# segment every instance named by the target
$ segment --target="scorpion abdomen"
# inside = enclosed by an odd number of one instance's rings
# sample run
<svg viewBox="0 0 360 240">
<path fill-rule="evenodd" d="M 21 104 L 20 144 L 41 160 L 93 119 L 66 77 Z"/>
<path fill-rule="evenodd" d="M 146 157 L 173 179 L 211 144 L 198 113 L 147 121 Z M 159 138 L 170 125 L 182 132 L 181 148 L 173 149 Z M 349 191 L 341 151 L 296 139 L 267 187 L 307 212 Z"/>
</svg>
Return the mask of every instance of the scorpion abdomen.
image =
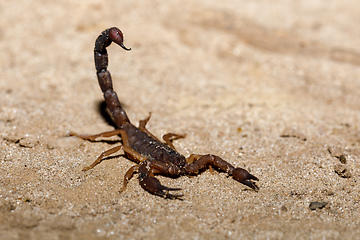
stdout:
<svg viewBox="0 0 360 240">
<path fill-rule="evenodd" d="M 130 123 L 126 123 L 123 128 L 128 134 L 129 139 L 129 143 L 132 149 L 133 149 L 142 155 L 150 159 L 165 162 L 171 162 L 178 166 L 184 166 L 186 162 L 185 157 L 167 145 L 153 138 L 144 132 L 134 126 Z"/>
</svg>

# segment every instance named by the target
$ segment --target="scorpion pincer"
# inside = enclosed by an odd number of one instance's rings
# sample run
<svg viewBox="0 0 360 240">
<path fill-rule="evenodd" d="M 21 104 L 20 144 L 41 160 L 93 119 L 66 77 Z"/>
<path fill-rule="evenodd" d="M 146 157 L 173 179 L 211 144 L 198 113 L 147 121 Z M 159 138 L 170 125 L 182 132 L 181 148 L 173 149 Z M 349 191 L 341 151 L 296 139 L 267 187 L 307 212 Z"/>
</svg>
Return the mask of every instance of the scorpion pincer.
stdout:
<svg viewBox="0 0 360 240">
<path fill-rule="evenodd" d="M 121 192 L 125 190 L 128 183 L 135 173 L 139 174 L 139 182 L 142 188 L 152 194 L 167 198 L 181 198 L 183 194 L 174 194 L 173 191 L 182 190 L 179 188 L 171 188 L 162 185 L 155 175 L 162 175 L 174 178 L 185 175 L 196 175 L 207 168 L 215 168 L 216 170 L 225 172 L 235 180 L 249 187 L 255 191 L 259 189 L 253 181 L 259 179 L 242 168 L 236 168 L 228 162 L 217 156 L 210 154 L 205 155 L 193 154 L 186 158 L 181 154 L 177 152 L 172 142 L 173 140 L 185 137 L 184 135 L 169 133 L 163 136 L 164 143 L 146 129 L 146 125 L 149 120 L 151 115 L 145 119 L 139 122 L 139 127 L 133 126 L 121 105 L 117 95 L 113 88 L 112 81 L 110 73 L 107 69 L 108 65 L 108 54 L 106 48 L 113 42 L 127 51 L 131 50 L 123 45 L 123 33 L 117 27 L 112 27 L 102 32 L 95 41 L 94 55 L 96 72 L 99 84 L 104 96 L 107 107 L 117 128 L 114 130 L 94 135 L 81 135 L 74 133 L 68 134 L 71 136 L 76 136 L 82 139 L 92 141 L 100 137 L 104 138 L 119 135 L 121 136 L 122 145 L 110 149 L 104 152 L 89 166 L 84 168 L 83 172 L 93 168 L 97 165 L 106 157 L 120 150 L 124 151 L 127 157 L 136 163 L 125 174 Z"/>
</svg>

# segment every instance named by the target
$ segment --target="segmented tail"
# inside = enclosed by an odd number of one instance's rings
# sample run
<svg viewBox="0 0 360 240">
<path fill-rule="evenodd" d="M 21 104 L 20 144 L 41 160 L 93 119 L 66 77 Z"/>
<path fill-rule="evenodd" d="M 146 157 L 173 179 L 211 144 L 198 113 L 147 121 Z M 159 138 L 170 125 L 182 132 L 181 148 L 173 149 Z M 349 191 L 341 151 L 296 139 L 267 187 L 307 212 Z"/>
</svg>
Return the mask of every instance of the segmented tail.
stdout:
<svg viewBox="0 0 360 240">
<path fill-rule="evenodd" d="M 129 51 L 130 49 L 126 48 L 123 44 L 123 35 L 121 31 L 116 27 L 112 27 L 104 31 L 100 34 L 96 40 L 95 44 L 94 53 L 95 67 L 97 72 L 97 76 L 100 87 L 104 95 L 105 101 L 107 106 L 110 111 L 114 121 L 118 128 L 122 128 L 122 127 L 126 122 L 130 122 L 125 111 L 121 108 L 120 102 L 115 91 L 113 89 L 111 75 L 107 69 L 108 65 L 108 54 L 106 48 L 113 42 L 120 46 L 125 50 Z"/>
</svg>

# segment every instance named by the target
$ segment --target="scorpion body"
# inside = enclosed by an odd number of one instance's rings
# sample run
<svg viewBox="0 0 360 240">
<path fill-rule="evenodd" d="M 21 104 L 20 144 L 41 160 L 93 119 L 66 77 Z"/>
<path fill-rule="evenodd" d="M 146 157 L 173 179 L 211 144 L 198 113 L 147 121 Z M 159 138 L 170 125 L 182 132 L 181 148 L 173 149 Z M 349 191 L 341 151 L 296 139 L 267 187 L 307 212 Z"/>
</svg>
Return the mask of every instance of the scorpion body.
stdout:
<svg viewBox="0 0 360 240">
<path fill-rule="evenodd" d="M 70 133 L 71 136 L 76 136 L 83 139 L 93 141 L 99 137 L 109 137 L 117 135 L 121 135 L 122 145 L 115 147 L 104 152 L 89 166 L 84 168 L 83 171 L 91 169 L 101 162 L 104 158 L 120 150 L 124 151 L 127 157 L 137 163 L 125 173 L 123 185 L 121 191 L 124 191 L 129 181 L 135 173 L 139 173 L 139 182 L 141 187 L 152 194 L 158 195 L 167 198 L 179 198 L 183 196 L 182 194 L 172 194 L 171 191 L 177 191 L 182 189 L 176 188 L 170 188 L 162 185 L 155 175 L 164 175 L 172 177 L 178 177 L 182 175 L 196 175 L 200 171 L 206 168 L 212 167 L 225 172 L 239 182 L 257 191 L 259 189 L 252 180 L 259 180 L 243 168 L 236 168 L 221 158 L 212 154 L 203 155 L 191 154 L 188 158 L 177 152 L 171 140 L 186 137 L 183 135 L 169 133 L 163 136 L 165 142 L 161 142 L 158 138 L 148 131 L 145 127 L 151 116 L 139 122 L 139 127 L 134 126 L 130 121 L 119 100 L 117 94 L 113 89 L 111 75 L 107 69 L 108 65 L 108 56 L 106 48 L 113 42 L 128 51 L 130 50 L 123 45 L 123 34 L 118 28 L 112 27 L 102 32 L 96 40 L 94 51 L 95 66 L 100 87 L 103 93 L 106 104 L 117 127 L 115 130 L 94 135 L 81 135 L 74 133 Z"/>
</svg>

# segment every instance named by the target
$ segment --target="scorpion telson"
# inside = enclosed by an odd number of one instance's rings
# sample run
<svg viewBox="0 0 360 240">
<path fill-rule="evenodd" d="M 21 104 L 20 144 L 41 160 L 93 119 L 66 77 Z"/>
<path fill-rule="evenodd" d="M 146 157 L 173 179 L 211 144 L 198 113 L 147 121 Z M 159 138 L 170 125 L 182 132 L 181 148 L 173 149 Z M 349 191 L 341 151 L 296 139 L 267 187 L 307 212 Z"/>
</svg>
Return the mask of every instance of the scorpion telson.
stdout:
<svg viewBox="0 0 360 240">
<path fill-rule="evenodd" d="M 215 168 L 216 170 L 225 172 L 235 180 L 249 187 L 255 191 L 259 189 L 253 181 L 259 179 L 244 169 L 235 167 L 221 158 L 217 156 L 209 154 L 205 155 L 192 154 L 187 158 L 177 152 L 172 142 L 173 140 L 185 137 L 184 135 L 169 133 L 163 136 L 164 143 L 146 129 L 146 125 L 149 120 L 151 115 L 145 119 L 139 122 L 139 127 L 135 127 L 130 121 L 119 100 L 117 94 L 113 89 L 111 75 L 107 69 L 108 65 L 108 56 L 106 48 L 113 42 L 129 52 L 130 48 L 126 48 L 123 43 L 123 34 L 118 28 L 112 27 L 102 32 L 96 40 L 94 51 L 95 67 L 99 84 L 104 96 L 106 104 L 117 127 L 115 130 L 109 131 L 94 135 L 81 135 L 74 133 L 68 134 L 71 136 L 76 136 L 82 139 L 92 141 L 100 137 L 104 138 L 119 135 L 121 136 L 122 145 L 110 149 L 104 152 L 89 166 L 84 168 L 83 172 L 93 168 L 97 165 L 106 157 L 120 150 L 124 151 L 127 157 L 136 163 L 126 172 L 121 192 L 125 190 L 128 183 L 135 173 L 139 174 L 139 182 L 142 188 L 152 194 L 158 195 L 165 198 L 181 198 L 183 194 L 175 194 L 172 192 L 182 190 L 179 188 L 170 188 L 162 185 L 155 175 L 162 175 L 175 178 L 184 175 L 196 175 L 202 170 L 209 168 Z"/>
</svg>

